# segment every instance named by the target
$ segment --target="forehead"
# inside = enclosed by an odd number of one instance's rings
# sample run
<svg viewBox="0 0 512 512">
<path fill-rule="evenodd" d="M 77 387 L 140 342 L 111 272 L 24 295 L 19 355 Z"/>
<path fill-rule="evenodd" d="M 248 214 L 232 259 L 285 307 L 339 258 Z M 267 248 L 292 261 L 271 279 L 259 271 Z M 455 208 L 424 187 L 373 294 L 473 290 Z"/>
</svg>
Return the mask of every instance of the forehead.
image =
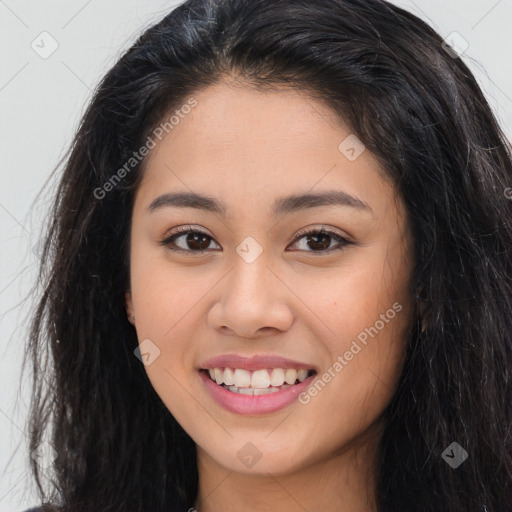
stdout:
<svg viewBox="0 0 512 512">
<path fill-rule="evenodd" d="M 335 148 L 340 135 L 346 128 L 332 110 L 305 94 L 284 86 L 272 91 L 261 91 L 251 87 L 231 83 L 221 82 L 192 95 L 198 104 L 170 131 L 167 142 L 176 146 L 184 142 L 197 144 L 189 154 L 188 158 L 200 157 L 207 153 L 219 159 L 229 151 L 248 157 L 261 159 L 278 155 L 284 159 L 296 160 L 294 155 Z"/>
<path fill-rule="evenodd" d="M 361 195 L 380 197 L 394 191 L 385 181 L 382 170 L 372 154 L 365 150 L 354 160 L 350 160 L 340 149 L 340 144 L 354 136 L 349 128 L 331 109 L 304 93 L 285 87 L 271 91 L 260 91 L 250 87 L 221 82 L 191 95 L 196 102 L 196 106 L 188 111 L 148 155 L 141 187 L 148 197 L 172 191 L 204 193 L 203 195 L 223 197 L 227 205 L 233 200 L 240 202 L 262 201 L 275 203 L 275 198 L 283 196 L 284 191 L 290 194 L 339 189 L 362 200 Z"/>
</svg>

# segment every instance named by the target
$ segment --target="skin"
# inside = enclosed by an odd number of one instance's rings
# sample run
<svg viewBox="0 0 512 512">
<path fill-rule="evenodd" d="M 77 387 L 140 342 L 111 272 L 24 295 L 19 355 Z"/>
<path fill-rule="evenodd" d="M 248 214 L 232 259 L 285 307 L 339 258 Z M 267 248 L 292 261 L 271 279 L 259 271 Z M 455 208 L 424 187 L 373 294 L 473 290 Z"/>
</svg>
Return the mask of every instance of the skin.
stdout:
<svg viewBox="0 0 512 512">
<path fill-rule="evenodd" d="M 198 103 L 149 154 L 134 204 L 131 233 L 130 289 L 126 295 L 126 306 L 140 342 L 149 338 L 161 352 L 145 369 L 156 392 L 197 445 L 200 486 L 195 508 L 201 512 L 250 510 L 256 511 L 375 511 L 376 449 L 383 429 L 379 417 L 392 398 L 400 372 L 414 310 L 410 281 L 411 271 L 410 234 L 402 202 L 369 149 L 351 162 L 337 147 L 352 132 L 326 106 L 298 92 L 283 87 L 271 92 L 261 92 L 242 84 L 224 80 L 193 95 Z M 402 308 L 307 405 L 296 402 L 275 413 L 258 416 L 235 415 L 216 404 L 206 392 L 197 372 L 206 359 L 223 354 L 273 354 L 307 363 L 319 369 L 318 379 L 345 353 L 359 334 L 374 324 L 397 302 Z M 336 205 L 309 208 L 273 218 L 270 205 L 280 196 L 339 189 L 367 203 L 368 210 Z M 162 193 L 193 191 L 226 203 L 227 217 L 193 208 L 162 207 L 148 214 L 147 206 Z M 190 255 L 175 253 L 158 243 L 177 228 L 189 224 L 207 234 L 205 254 L 192 253 L 199 246 L 187 244 L 186 234 L 173 243 L 190 251 Z M 331 229 L 355 243 L 322 255 L 319 240 L 295 235 L 303 227 Z M 250 235 L 264 250 L 252 264 L 241 258 L 235 249 Z M 236 453 L 250 441 L 262 456 L 250 469 L 240 461 Z M 325 242 L 330 249 L 340 245 L 332 237 Z"/>
</svg>

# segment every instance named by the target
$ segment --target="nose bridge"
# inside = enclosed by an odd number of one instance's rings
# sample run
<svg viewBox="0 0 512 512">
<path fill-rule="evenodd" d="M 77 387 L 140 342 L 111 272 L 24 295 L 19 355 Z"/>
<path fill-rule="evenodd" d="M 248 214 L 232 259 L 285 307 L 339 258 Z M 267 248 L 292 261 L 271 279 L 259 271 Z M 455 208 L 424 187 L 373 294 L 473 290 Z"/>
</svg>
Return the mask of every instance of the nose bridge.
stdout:
<svg viewBox="0 0 512 512">
<path fill-rule="evenodd" d="M 264 252 L 262 247 L 258 248 L 252 240 L 246 240 L 237 247 L 237 254 L 233 255 L 233 266 L 221 290 L 221 295 L 217 298 L 217 302 L 210 312 L 210 321 L 212 327 L 224 329 L 229 328 L 234 334 L 245 337 L 251 337 L 256 335 L 257 331 L 263 328 L 272 328 L 285 331 L 291 324 L 293 320 L 292 314 L 283 294 L 283 288 L 269 267 L 268 253 Z"/>
<path fill-rule="evenodd" d="M 230 299 L 242 301 L 240 305 L 234 304 L 240 308 L 245 306 L 254 310 L 263 304 L 272 300 L 268 295 L 269 289 L 269 279 L 274 277 L 268 267 L 269 264 L 267 252 L 263 252 L 263 248 L 251 241 L 244 241 L 236 249 L 237 254 L 233 259 L 233 263 L 234 267 L 230 279 L 230 283 L 226 290 Z"/>
</svg>

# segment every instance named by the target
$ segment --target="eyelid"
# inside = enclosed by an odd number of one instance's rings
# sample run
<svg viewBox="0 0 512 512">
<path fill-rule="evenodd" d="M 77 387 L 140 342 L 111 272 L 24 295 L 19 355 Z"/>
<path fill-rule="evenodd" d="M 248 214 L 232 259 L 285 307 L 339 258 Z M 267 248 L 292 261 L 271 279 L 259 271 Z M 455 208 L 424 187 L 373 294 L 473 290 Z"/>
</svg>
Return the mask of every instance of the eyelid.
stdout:
<svg viewBox="0 0 512 512">
<path fill-rule="evenodd" d="M 317 235 L 324 234 L 328 236 L 338 244 L 333 247 L 328 249 L 317 251 L 302 251 L 304 250 L 288 251 L 289 252 L 296 252 L 315 257 L 328 256 L 343 250 L 348 246 L 356 245 L 356 242 L 351 239 L 353 238 L 337 229 L 324 226 L 312 225 L 303 228 L 294 234 L 293 240 L 289 244 L 298 244 L 302 238 L 307 235 Z"/>
<path fill-rule="evenodd" d="M 292 241 L 294 241 L 300 237 L 312 233 L 310 232 L 318 233 L 335 234 L 340 237 L 344 239 L 348 242 L 352 242 L 352 237 L 345 232 L 333 227 L 329 227 L 325 225 L 314 224 L 309 226 L 302 228 L 293 235 Z"/>
<path fill-rule="evenodd" d="M 171 230 L 168 231 L 168 235 L 166 235 L 167 238 L 176 234 L 184 232 L 194 231 L 198 231 L 214 238 L 210 233 L 210 232 L 201 226 L 192 224 L 185 224 L 176 227 Z"/>
<path fill-rule="evenodd" d="M 328 227 L 324 225 L 313 224 L 300 229 L 292 237 L 292 242 L 297 240 L 297 238 L 312 232 L 317 232 L 334 233 L 343 238 L 347 239 L 347 241 L 352 241 L 350 236 L 347 233 L 332 227 Z M 166 239 L 177 234 L 182 232 L 185 233 L 189 231 L 199 231 L 209 236 L 214 239 L 215 237 L 207 230 L 201 226 L 192 224 L 184 224 L 169 231 L 164 238 Z"/>
</svg>

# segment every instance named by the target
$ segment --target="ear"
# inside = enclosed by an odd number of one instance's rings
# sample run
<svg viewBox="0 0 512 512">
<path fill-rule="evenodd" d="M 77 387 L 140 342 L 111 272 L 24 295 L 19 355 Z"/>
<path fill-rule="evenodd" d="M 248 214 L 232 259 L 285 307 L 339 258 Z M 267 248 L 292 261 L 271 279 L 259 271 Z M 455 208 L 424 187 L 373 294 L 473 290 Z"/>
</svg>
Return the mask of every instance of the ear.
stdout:
<svg viewBox="0 0 512 512">
<path fill-rule="evenodd" d="M 125 305 L 128 318 L 128 321 L 133 325 L 135 325 L 135 320 L 133 308 L 133 304 L 132 300 L 131 293 L 130 291 L 126 291 L 124 295 L 125 299 Z"/>
</svg>

